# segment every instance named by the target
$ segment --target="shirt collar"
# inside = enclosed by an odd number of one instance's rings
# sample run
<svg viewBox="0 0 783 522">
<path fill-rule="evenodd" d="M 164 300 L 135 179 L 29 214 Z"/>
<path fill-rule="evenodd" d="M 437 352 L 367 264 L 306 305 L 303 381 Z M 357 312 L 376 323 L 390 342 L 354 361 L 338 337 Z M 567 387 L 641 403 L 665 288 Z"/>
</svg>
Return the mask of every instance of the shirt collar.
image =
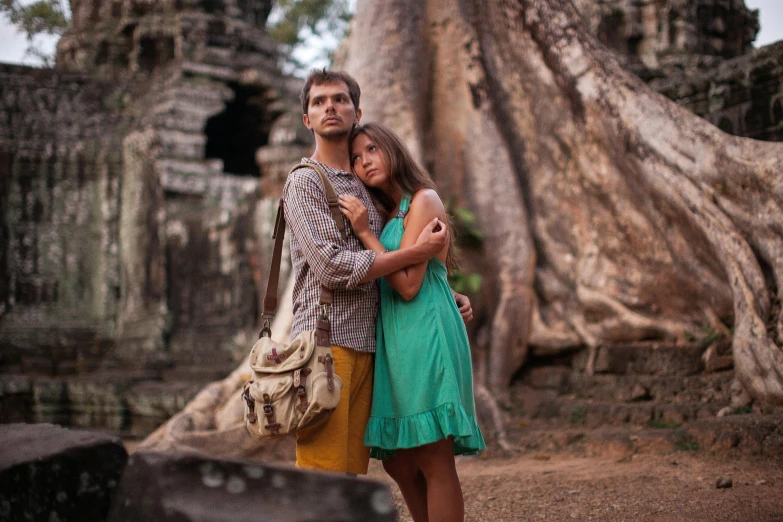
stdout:
<svg viewBox="0 0 783 522">
<path fill-rule="evenodd" d="M 349 172 L 329 166 L 323 163 L 313 159 L 305 157 L 306 158 L 302 158 L 302 162 L 305 163 L 316 164 L 323 168 L 326 172 L 338 175 L 349 176 L 353 176 L 353 174 Z"/>
</svg>

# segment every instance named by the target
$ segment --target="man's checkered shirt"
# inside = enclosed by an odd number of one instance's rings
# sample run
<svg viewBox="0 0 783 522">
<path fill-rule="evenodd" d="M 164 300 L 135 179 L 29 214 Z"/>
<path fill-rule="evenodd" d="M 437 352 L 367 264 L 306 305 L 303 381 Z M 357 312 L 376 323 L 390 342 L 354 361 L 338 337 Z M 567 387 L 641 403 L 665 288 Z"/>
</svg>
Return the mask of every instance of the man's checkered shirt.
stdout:
<svg viewBox="0 0 783 522">
<path fill-rule="evenodd" d="M 331 340 L 332 344 L 364 352 L 375 352 L 376 322 L 379 303 L 379 291 L 376 282 L 361 283 L 374 261 L 376 253 L 365 249 L 358 237 L 353 232 L 349 220 L 344 217 L 347 240 L 342 239 L 330 212 L 320 178 L 313 169 L 301 168 L 290 174 L 283 191 L 285 217 L 290 229 L 291 256 L 295 277 L 293 296 L 294 317 L 291 334 L 292 339 L 302 332 L 315 329 L 318 312 L 319 290 L 321 283 L 335 291 L 331 315 Z M 345 194 L 356 196 L 367 207 L 371 231 L 379 237 L 384 223 L 365 187 L 353 174 L 319 163 L 331 181 L 338 195 Z M 316 163 L 306 157 L 302 163 Z"/>
</svg>

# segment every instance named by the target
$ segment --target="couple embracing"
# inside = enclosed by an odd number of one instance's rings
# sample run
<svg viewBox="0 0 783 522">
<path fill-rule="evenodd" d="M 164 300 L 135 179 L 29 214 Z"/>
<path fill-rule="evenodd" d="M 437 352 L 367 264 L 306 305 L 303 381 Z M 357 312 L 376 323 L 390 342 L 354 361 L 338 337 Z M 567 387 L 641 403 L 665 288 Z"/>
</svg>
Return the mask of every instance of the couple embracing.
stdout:
<svg viewBox="0 0 783 522">
<path fill-rule="evenodd" d="M 448 216 L 431 180 L 394 133 L 379 124 L 360 125 L 360 87 L 350 75 L 324 69 L 310 72 L 301 94 L 304 125 L 314 133 L 316 145 L 313 155 L 302 162 L 318 165 L 327 175 L 339 197 L 341 211 L 350 224 L 345 241 L 332 218 L 321 180 L 313 167 L 294 170 L 284 186 L 285 216 L 291 231 L 291 254 L 295 275 L 293 337 L 316 326 L 320 284 L 335 290 L 331 312 L 331 338 L 335 372 L 343 381 L 339 405 L 326 423 L 297 432 L 297 467 L 366 475 L 370 456 L 382 460 L 384 469 L 396 481 L 415 521 L 456 521 L 464 519 L 464 503 L 453 456 L 475 454 L 486 447 L 475 418 L 470 351 L 464 324 L 473 317 L 469 299 L 450 290 L 446 277 L 454 259 Z"/>
</svg>

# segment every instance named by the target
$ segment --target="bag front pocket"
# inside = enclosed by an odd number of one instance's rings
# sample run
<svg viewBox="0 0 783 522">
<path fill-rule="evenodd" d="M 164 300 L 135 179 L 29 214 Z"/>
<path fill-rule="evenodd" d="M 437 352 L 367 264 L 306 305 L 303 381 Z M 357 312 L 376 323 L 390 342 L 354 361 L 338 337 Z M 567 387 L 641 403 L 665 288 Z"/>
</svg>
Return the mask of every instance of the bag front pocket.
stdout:
<svg viewBox="0 0 783 522">
<path fill-rule="evenodd" d="M 316 374 L 311 380 L 307 390 L 308 408 L 299 423 L 298 428 L 315 426 L 326 420 L 331 412 L 335 409 L 339 403 L 341 391 L 344 385 L 342 379 L 335 374 L 332 376 L 333 382 L 333 389 L 329 390 L 328 383 L 327 372 L 321 372 Z"/>
<path fill-rule="evenodd" d="M 267 337 L 261 337 L 253 346 L 250 356 L 250 365 L 253 371 L 259 374 L 278 374 L 292 371 L 307 364 L 313 354 L 315 347 L 314 331 L 307 331 L 300 334 L 290 343 L 278 343 Z"/>
<path fill-rule="evenodd" d="M 254 404 L 253 408 L 256 418 L 256 426 L 250 429 L 257 431 L 258 435 L 273 437 L 285 435 L 298 425 L 301 414 L 295 410 L 296 391 L 294 390 L 291 375 L 281 375 L 273 374 L 261 378 L 251 384 L 248 391 L 250 398 Z"/>
</svg>

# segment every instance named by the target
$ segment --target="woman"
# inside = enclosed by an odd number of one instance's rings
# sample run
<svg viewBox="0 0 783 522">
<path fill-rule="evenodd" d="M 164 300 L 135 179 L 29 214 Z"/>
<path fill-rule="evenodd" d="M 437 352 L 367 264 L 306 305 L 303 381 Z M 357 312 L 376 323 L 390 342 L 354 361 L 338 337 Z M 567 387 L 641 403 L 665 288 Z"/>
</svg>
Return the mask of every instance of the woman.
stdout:
<svg viewBox="0 0 783 522">
<path fill-rule="evenodd" d="M 381 304 L 378 323 L 372 411 L 364 439 L 374 459 L 382 459 L 384 468 L 397 483 L 415 522 L 455 521 L 464 520 L 464 505 L 454 459 L 455 455 L 476 453 L 486 447 L 475 418 L 470 350 L 465 328 L 447 281 L 447 268 L 453 264 L 453 246 L 450 240 L 441 253 L 428 262 L 412 266 L 387 276 L 380 282 Z M 351 145 L 352 165 L 355 173 L 375 197 L 389 219 L 379 239 L 369 229 L 366 209 L 356 197 L 340 196 L 341 210 L 351 222 L 353 230 L 367 248 L 379 254 L 414 244 L 426 224 L 435 219 L 448 226 L 447 214 L 430 177 L 413 159 L 401 141 L 393 132 L 378 124 L 366 124 L 355 129 Z"/>
</svg>

